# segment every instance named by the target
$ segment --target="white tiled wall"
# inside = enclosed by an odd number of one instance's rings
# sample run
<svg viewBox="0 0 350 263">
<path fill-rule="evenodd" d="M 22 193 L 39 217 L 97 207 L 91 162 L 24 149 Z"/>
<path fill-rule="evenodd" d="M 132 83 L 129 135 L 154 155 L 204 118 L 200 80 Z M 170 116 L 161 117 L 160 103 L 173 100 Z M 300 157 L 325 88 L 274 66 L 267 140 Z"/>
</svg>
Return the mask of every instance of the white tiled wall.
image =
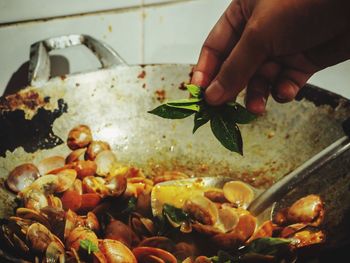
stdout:
<svg viewBox="0 0 350 263">
<path fill-rule="evenodd" d="M 201 45 L 205 39 L 209 31 L 215 23 L 231 0 L 222 0 L 213 2 L 212 0 L 195 1 L 185 2 L 181 4 L 152 7 L 145 8 L 144 35 L 144 57 L 145 63 L 194 63 L 198 56 Z"/>
<path fill-rule="evenodd" d="M 39 40 L 54 36 L 76 33 L 88 34 L 109 44 L 130 64 L 147 63 L 195 63 L 197 59 L 203 41 L 214 24 L 231 0 L 73 0 L 63 0 L 59 1 L 49 0 L 0 0 L 0 96 L 6 88 L 18 87 L 27 83 L 27 61 L 29 57 L 29 48 L 31 44 Z M 85 50 L 79 47 L 75 47 L 68 50 L 53 52 L 53 69 L 56 74 L 94 69 L 99 65 L 96 59 Z M 310 81 L 312 83 L 350 98 L 350 62 L 346 62 L 316 74 Z"/>
<path fill-rule="evenodd" d="M 93 12 L 121 8 L 125 8 L 140 5 L 143 0 L 72 0 L 22 0 L 0 0 L 0 23 L 4 23 L 28 20 L 42 18 L 48 18 L 76 14 L 80 14 L 88 12 Z"/>
<path fill-rule="evenodd" d="M 313 84 L 320 87 L 324 88 L 341 95 L 347 98 L 350 98 L 350 61 L 348 61 L 326 69 L 322 71 L 315 74 L 309 81 L 309 83 Z"/>
<path fill-rule="evenodd" d="M 172 0 L 143 0 L 143 2 L 145 5 L 150 4 L 156 4 L 168 2 L 172 2 Z"/>
<path fill-rule="evenodd" d="M 50 37 L 69 34 L 88 34 L 109 44 L 129 63 L 140 63 L 142 56 L 142 11 L 138 8 L 127 12 L 117 13 L 105 13 L 93 15 L 79 16 L 75 16 L 68 19 L 64 18 L 49 20 L 45 22 L 38 22 L 20 23 L 13 25 L 0 28 L 0 55 L 2 63 L 0 67 L 0 91 L 6 87 L 10 88 L 13 82 L 8 85 L 10 80 L 16 78 L 26 78 L 26 72 L 21 70 L 27 65 L 23 64 L 29 59 L 29 48 L 32 43 Z M 85 50 L 79 47 L 75 47 L 68 50 L 56 52 L 56 56 L 60 53 L 69 57 L 69 72 L 77 72 L 96 67 L 96 60 Z M 15 77 L 12 73 L 16 73 Z"/>
</svg>

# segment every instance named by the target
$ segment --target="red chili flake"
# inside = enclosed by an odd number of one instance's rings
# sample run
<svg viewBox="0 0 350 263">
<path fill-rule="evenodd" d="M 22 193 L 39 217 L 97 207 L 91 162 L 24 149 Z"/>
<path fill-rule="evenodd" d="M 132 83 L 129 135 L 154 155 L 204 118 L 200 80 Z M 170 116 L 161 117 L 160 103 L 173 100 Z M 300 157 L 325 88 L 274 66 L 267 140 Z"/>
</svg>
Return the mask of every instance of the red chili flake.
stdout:
<svg viewBox="0 0 350 263">
<path fill-rule="evenodd" d="M 66 75 L 62 75 L 60 76 L 61 80 L 64 80 L 68 77 Z"/>
<path fill-rule="evenodd" d="M 163 102 L 165 99 L 165 90 L 156 90 L 156 97 L 158 101 Z"/>
<path fill-rule="evenodd" d="M 185 87 L 185 82 L 182 82 L 178 88 L 181 90 L 187 90 L 186 85 Z"/>
<path fill-rule="evenodd" d="M 146 72 L 143 70 L 138 76 L 138 78 L 142 79 L 146 76 Z"/>
</svg>

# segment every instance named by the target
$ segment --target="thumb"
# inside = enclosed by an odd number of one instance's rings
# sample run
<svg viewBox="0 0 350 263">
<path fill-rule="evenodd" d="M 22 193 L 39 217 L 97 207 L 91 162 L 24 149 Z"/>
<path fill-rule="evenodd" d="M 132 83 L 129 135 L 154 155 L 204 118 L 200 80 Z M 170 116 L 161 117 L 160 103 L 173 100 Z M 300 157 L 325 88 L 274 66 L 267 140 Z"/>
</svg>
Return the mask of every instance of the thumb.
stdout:
<svg viewBox="0 0 350 263">
<path fill-rule="evenodd" d="M 267 57 L 267 52 L 262 40 L 259 36 L 262 34 L 248 26 L 244 31 L 240 39 L 227 58 L 222 65 L 218 73 L 212 83 L 208 87 L 205 92 L 206 101 L 210 104 L 217 105 L 224 103 L 237 97 L 237 96 L 246 86 L 251 78 Z"/>
</svg>

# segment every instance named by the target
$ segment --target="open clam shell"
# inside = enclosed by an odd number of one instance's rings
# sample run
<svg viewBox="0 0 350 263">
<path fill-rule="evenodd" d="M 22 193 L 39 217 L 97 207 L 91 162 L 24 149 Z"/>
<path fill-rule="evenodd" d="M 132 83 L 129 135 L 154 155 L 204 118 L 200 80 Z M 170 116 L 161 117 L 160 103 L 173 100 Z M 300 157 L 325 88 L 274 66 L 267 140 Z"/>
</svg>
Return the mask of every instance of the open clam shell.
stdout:
<svg viewBox="0 0 350 263">
<path fill-rule="evenodd" d="M 174 206 L 178 208 L 182 208 L 187 200 L 191 200 L 195 196 L 200 195 L 205 196 L 206 192 L 222 190 L 227 183 L 232 184 L 233 179 L 228 177 L 199 177 L 197 178 L 190 178 L 177 180 L 173 180 L 159 183 L 154 186 L 151 193 L 151 200 L 152 212 L 154 216 L 158 216 L 162 214 L 163 206 L 165 204 L 169 204 Z M 242 186 L 244 183 L 244 189 L 248 187 L 252 190 L 253 196 L 256 196 L 262 192 L 262 190 L 257 189 L 247 184 L 242 182 Z M 226 195 L 232 200 L 236 203 L 236 199 L 233 200 L 229 194 L 230 190 L 230 186 L 226 188 Z M 250 204 L 244 198 L 244 205 Z M 250 196 L 250 190 L 247 190 Z M 251 200 L 251 197 L 248 198 Z"/>
<path fill-rule="evenodd" d="M 12 192 L 17 193 L 21 191 L 33 183 L 40 175 L 38 168 L 34 165 L 30 163 L 26 163 L 18 166 L 13 169 L 9 174 L 8 179 L 7 177 L 6 184 L 7 186 Z"/>
</svg>

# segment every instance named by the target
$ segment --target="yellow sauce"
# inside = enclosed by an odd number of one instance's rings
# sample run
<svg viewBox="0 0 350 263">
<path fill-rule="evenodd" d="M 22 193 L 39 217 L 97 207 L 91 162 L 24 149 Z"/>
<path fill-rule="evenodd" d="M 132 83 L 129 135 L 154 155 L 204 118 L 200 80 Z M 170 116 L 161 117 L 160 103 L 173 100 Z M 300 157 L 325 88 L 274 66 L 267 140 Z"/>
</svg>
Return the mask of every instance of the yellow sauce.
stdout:
<svg viewBox="0 0 350 263">
<path fill-rule="evenodd" d="M 200 183 L 191 183 L 188 185 L 157 185 L 153 187 L 151 199 L 153 211 L 154 216 L 162 214 L 163 205 L 168 204 L 172 205 L 178 208 L 182 208 L 186 200 L 190 199 L 197 195 L 202 195 L 209 190 L 214 190 L 218 188 L 207 187 Z"/>
</svg>

